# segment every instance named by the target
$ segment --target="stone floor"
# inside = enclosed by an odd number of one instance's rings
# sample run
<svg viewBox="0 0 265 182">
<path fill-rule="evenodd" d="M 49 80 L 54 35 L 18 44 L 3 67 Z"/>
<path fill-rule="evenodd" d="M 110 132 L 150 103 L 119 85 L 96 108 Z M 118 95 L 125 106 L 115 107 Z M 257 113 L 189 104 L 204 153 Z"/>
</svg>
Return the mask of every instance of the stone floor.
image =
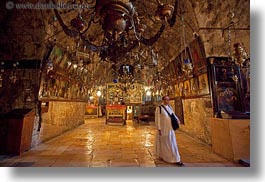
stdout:
<svg viewBox="0 0 265 182">
<path fill-rule="evenodd" d="M 97 118 L 95 119 L 87 119 L 84 124 L 75 129 L 42 144 L 38 147 L 33 149 L 18 156 L 0 156 L 0 166 L 5 167 L 178 167 L 176 166 L 157 159 L 154 155 L 154 149 L 155 131 L 154 122 L 149 123 L 128 121 L 126 125 L 114 125 L 110 124 L 106 125 L 104 118 Z M 233 163 L 212 152 L 211 147 L 200 142 L 192 138 L 186 134 L 180 131 L 176 131 L 176 136 L 182 160 L 186 166 L 183 167 L 241 167 L 241 165 Z"/>
</svg>

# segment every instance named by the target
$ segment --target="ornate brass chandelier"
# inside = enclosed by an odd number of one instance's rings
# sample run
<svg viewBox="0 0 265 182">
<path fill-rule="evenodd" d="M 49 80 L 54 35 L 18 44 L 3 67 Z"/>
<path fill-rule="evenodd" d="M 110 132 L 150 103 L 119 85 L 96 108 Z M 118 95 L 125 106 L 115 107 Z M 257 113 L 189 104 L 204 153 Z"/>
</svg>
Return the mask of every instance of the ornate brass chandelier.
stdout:
<svg viewBox="0 0 265 182">
<path fill-rule="evenodd" d="M 127 91 L 134 89 L 134 81 L 135 81 L 133 73 L 134 68 L 130 65 L 122 65 L 120 68 L 118 78 L 115 82 L 116 82 L 116 88 L 121 90 L 125 93 L 127 93 Z"/>
<path fill-rule="evenodd" d="M 84 46 L 94 52 L 99 52 L 100 57 L 103 61 L 110 60 L 111 62 L 115 61 L 117 57 L 121 57 L 133 49 L 141 44 L 148 46 L 151 46 L 159 39 L 165 28 L 166 24 L 169 24 L 171 28 L 175 23 L 176 20 L 178 0 L 170 0 L 173 2 L 162 2 L 157 0 L 157 8 L 153 15 L 161 22 L 161 26 L 154 35 L 150 35 L 147 39 L 143 35 L 146 25 L 141 22 L 141 18 L 136 9 L 133 3 L 143 3 L 133 0 L 92 0 L 90 1 L 76 1 L 73 3 L 88 3 L 90 4 L 89 8 L 83 9 L 79 9 L 75 18 L 71 19 L 68 23 L 64 20 L 57 9 L 54 9 L 55 14 L 57 19 L 65 34 L 71 37 L 81 40 Z M 94 24 L 100 25 L 104 33 L 103 39 L 99 40 L 91 40 L 92 38 L 87 36 L 87 34 Z"/>
</svg>

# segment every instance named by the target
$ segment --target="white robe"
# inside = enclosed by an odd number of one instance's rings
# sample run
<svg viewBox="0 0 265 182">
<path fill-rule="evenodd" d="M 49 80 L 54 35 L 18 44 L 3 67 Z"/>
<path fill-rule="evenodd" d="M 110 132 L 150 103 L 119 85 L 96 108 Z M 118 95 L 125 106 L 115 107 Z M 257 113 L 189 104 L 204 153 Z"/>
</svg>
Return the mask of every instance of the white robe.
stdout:
<svg viewBox="0 0 265 182">
<path fill-rule="evenodd" d="M 165 108 L 161 107 L 161 115 L 159 107 L 157 107 L 155 113 L 155 121 L 157 129 L 156 142 L 155 148 L 156 153 L 156 157 L 157 156 L 161 158 L 165 161 L 171 163 L 181 162 L 180 161 L 180 157 L 177 144 L 174 130 L 172 128 L 171 124 L 171 120 L 167 113 L 164 109 Z M 168 111 L 171 114 L 173 112 L 170 106 L 165 106 Z M 158 130 L 161 130 L 161 135 L 159 135 Z"/>
</svg>

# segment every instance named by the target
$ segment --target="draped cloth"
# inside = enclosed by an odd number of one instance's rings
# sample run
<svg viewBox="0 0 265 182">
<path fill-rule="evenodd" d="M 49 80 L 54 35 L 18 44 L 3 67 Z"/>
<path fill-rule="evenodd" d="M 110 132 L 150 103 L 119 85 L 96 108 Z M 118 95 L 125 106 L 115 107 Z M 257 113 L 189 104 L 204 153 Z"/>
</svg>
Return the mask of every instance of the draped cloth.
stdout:
<svg viewBox="0 0 265 182">
<path fill-rule="evenodd" d="M 171 120 L 169 116 L 162 106 L 161 109 L 161 114 L 160 112 L 160 108 L 158 107 L 157 106 L 155 113 L 155 121 L 157 130 L 155 150 L 156 156 L 161 158 L 165 161 L 171 163 L 181 162 L 180 161 L 180 157 L 177 144 L 175 133 L 173 129 L 172 130 Z M 168 106 L 164 105 L 170 114 L 173 113 L 172 108 Z M 160 136 L 158 130 L 161 130 L 161 134 Z"/>
</svg>

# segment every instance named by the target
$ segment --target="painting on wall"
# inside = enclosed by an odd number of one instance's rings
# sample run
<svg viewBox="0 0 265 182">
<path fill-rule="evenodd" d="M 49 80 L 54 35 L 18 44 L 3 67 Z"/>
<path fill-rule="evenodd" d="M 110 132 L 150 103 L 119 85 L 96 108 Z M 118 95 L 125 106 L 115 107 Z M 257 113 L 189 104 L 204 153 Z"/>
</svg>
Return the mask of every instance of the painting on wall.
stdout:
<svg viewBox="0 0 265 182">
<path fill-rule="evenodd" d="M 185 82 L 184 80 L 184 84 L 183 89 L 184 89 L 183 92 L 185 97 L 192 95 L 191 94 L 190 80 L 186 80 Z"/>
<path fill-rule="evenodd" d="M 209 87 L 208 78 L 207 73 L 200 75 L 197 77 L 191 78 L 186 80 L 182 82 L 180 82 L 174 85 L 175 91 L 175 97 L 199 97 L 203 96 L 208 95 L 210 94 Z"/>
<path fill-rule="evenodd" d="M 191 95 L 195 96 L 199 94 L 199 87 L 198 78 L 196 77 L 191 79 L 190 78 L 190 83 Z"/>
<path fill-rule="evenodd" d="M 216 117 L 221 117 L 221 113 L 225 112 L 228 113 L 243 113 L 244 111 L 244 106 L 242 98 L 241 81 L 240 68 L 234 64 L 225 60 L 224 58 L 220 58 L 216 57 L 218 58 L 209 58 L 210 63 L 210 84 L 212 92 L 212 96 L 214 113 L 218 116 Z"/>
<path fill-rule="evenodd" d="M 179 84 L 175 84 L 175 97 L 179 97 L 180 95 L 180 91 Z"/>
<path fill-rule="evenodd" d="M 207 71 L 207 65 L 205 53 L 204 47 L 201 41 L 200 37 L 198 37 L 190 43 L 190 50 L 193 63 L 194 68 L 194 72 L 196 75 L 199 74 L 203 73 Z"/>
<path fill-rule="evenodd" d="M 207 73 L 203 74 L 198 76 L 199 90 L 199 94 L 203 95 L 204 94 L 209 94 L 209 86 Z"/>
<path fill-rule="evenodd" d="M 68 62 L 68 58 L 67 54 L 64 54 L 60 60 L 58 64 L 58 65 L 61 70 L 63 70 L 67 69 Z"/>
<path fill-rule="evenodd" d="M 40 88 L 39 91 L 39 97 L 38 95 L 39 100 L 70 100 L 87 101 L 88 97 L 87 92 L 87 84 L 88 84 L 86 80 L 87 78 L 85 74 L 83 75 L 85 69 L 79 69 L 74 67 L 74 65 L 68 62 L 69 56 L 63 49 L 56 45 L 54 45 L 51 50 L 47 56 L 47 61 L 44 66 L 44 71 L 42 71 Z"/>
<path fill-rule="evenodd" d="M 231 82 L 232 83 L 218 83 L 217 85 L 216 92 L 217 100 L 217 104 L 218 110 L 223 111 L 238 111 L 242 109 L 241 106 L 240 100 L 239 93 L 236 87 L 235 83 Z"/>
<path fill-rule="evenodd" d="M 54 64 L 58 65 L 61 59 L 62 59 L 63 53 L 62 49 L 61 49 L 57 46 L 55 45 L 53 48 L 53 49 L 50 55 L 49 60 L 53 62 L 53 64 Z"/>
<path fill-rule="evenodd" d="M 183 76 L 182 65 L 182 61 L 180 55 L 178 56 L 173 60 L 173 64 L 176 76 L 178 79 L 182 77 Z"/>
<path fill-rule="evenodd" d="M 231 67 L 223 66 L 215 66 L 215 80 L 218 82 L 233 82 L 233 76 L 235 73 L 235 68 L 230 66 Z"/>
<path fill-rule="evenodd" d="M 184 87 L 183 82 L 180 82 L 178 85 L 179 92 L 179 96 L 183 96 L 184 94 L 183 95 Z"/>
</svg>

